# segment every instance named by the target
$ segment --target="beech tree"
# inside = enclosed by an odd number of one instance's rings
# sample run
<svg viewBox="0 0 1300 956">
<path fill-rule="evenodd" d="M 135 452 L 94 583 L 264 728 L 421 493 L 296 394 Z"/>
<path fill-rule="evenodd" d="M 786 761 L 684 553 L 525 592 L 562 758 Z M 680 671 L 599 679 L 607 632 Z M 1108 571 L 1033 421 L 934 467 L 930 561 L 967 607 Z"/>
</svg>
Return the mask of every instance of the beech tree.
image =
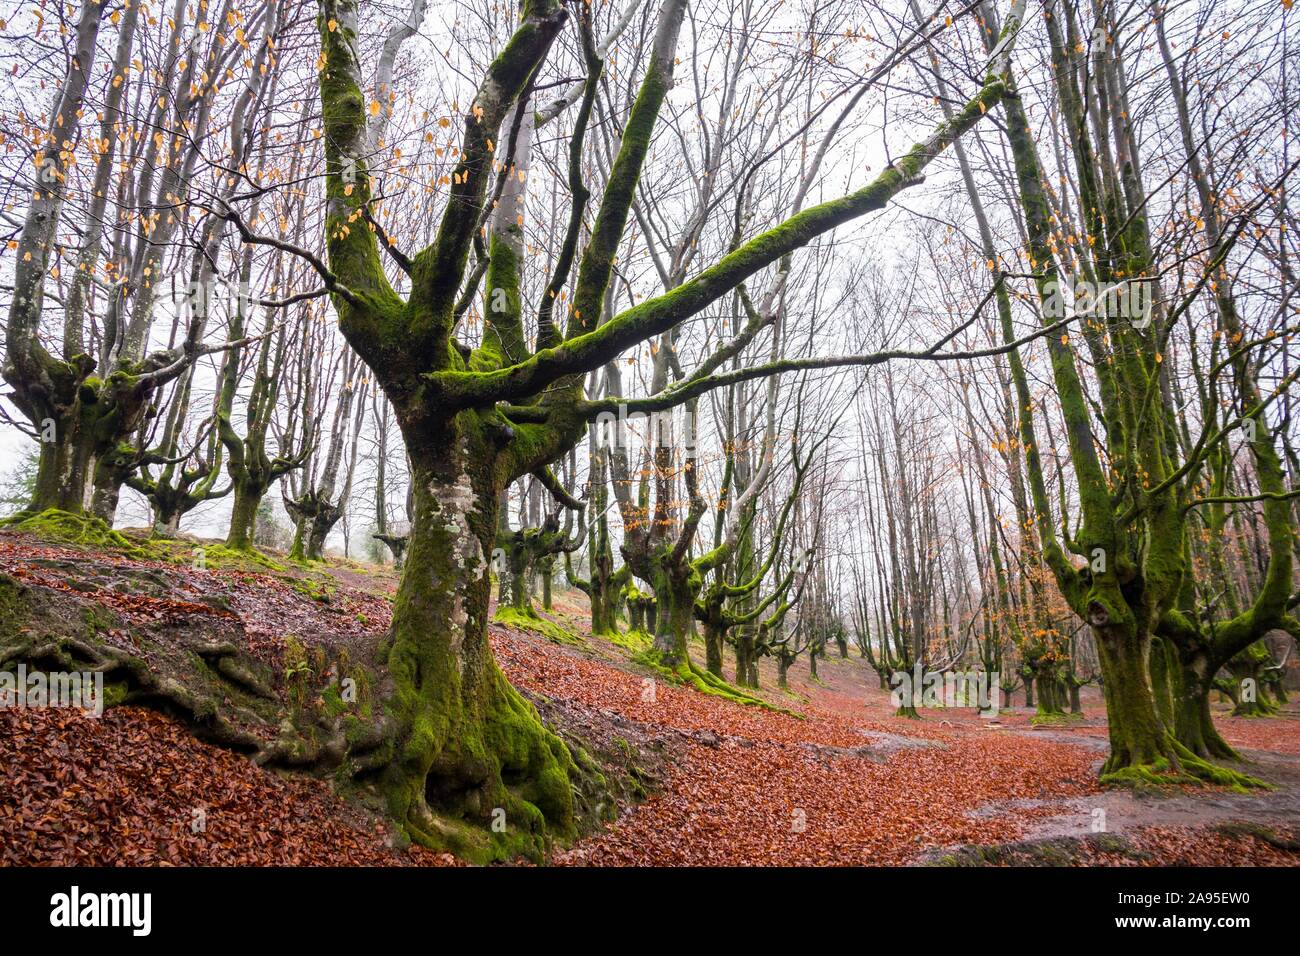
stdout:
<svg viewBox="0 0 1300 956">
<path fill-rule="evenodd" d="M 281 4 L 268 7 L 241 26 L 228 0 L 208 20 L 194 21 L 192 10 L 181 4 L 160 35 L 144 43 L 140 4 L 130 4 L 111 15 L 118 28 L 112 63 L 97 99 L 103 108 L 87 113 L 101 28 L 109 19 L 107 3 L 83 3 L 78 12 L 68 65 L 46 125 L 33 131 L 32 177 L 26 217 L 15 246 L 14 283 L 6 327 L 4 378 L 13 390 L 9 397 L 42 439 L 33 513 L 51 508 L 113 520 L 121 486 L 141 460 L 132 438 L 157 411 L 157 390 L 179 378 L 200 355 L 222 348 L 203 344 L 210 304 L 212 258 L 184 256 L 182 236 L 193 223 L 184 203 L 199 198 L 194 179 L 206 167 L 205 143 L 220 107 L 230 156 L 244 162 L 257 140 L 250 129 L 264 86 L 275 74 L 272 47 L 280 25 Z M 77 253 L 66 257 L 73 275 L 65 298 L 60 346 L 52 353 L 40 336 L 46 290 L 62 274 L 69 205 L 76 204 Z M 149 351 L 156 310 L 163 293 L 176 288 L 163 278 L 187 260 L 193 265 L 181 290 L 185 320 L 170 347 Z M 207 216 L 190 242 L 209 252 L 220 245 L 228 222 Z M 248 55 L 247 83 L 230 99 L 216 95 L 237 59 Z M 129 81 L 132 72 L 146 77 L 158 95 L 142 101 L 143 84 Z M 76 157 L 89 135 L 89 178 Z M 233 194 L 237 180 L 227 176 L 218 193 Z M 87 129 L 86 116 L 98 117 L 98 124 Z"/>
<path fill-rule="evenodd" d="M 337 395 L 326 444 L 319 441 L 305 443 L 310 450 L 298 481 L 299 470 L 289 469 L 282 485 L 282 495 L 286 509 L 295 524 L 295 534 L 290 556 L 302 560 L 321 560 L 326 539 L 344 513 L 350 498 L 357 464 L 361 429 L 365 418 L 368 381 L 360 375 L 360 362 L 349 349 L 341 357 L 337 371 L 342 383 L 338 389 L 328 388 L 332 381 L 321 382 L 321 391 Z M 304 409 L 303 422 L 307 422 L 309 416 L 323 413 L 323 409 Z M 323 370 L 317 364 L 312 373 L 313 377 L 320 378 Z"/>
<path fill-rule="evenodd" d="M 1036 137 L 1019 98 L 1002 100 L 1027 238 L 1026 255 L 1045 321 L 1050 321 L 1068 272 L 1105 288 L 1147 282 L 1155 289 L 1150 314 L 1125 315 L 1099 295 L 1079 337 L 1097 380 L 1086 381 L 1073 336 L 1048 337 L 1053 390 L 1062 419 L 1078 496 L 1078 525 L 1056 529 L 1024 375 L 1013 368 L 1019 394 L 1020 438 L 1043 553 L 1067 602 L 1094 630 L 1103 675 L 1111 745 L 1103 780 L 1145 782 L 1168 770 L 1188 779 L 1251 785 L 1253 778 L 1212 765 L 1203 756 L 1232 756 L 1212 725 L 1208 704 L 1211 677 L 1231 658 L 1277 627 L 1300 633 L 1290 613 L 1294 538 L 1291 509 L 1268 412 L 1293 375 L 1266 392 L 1259 386 L 1259 362 L 1282 331 L 1246 329 L 1234 302 L 1226 261 L 1245 228 L 1269 207 L 1261 200 L 1238 200 L 1221 216 L 1207 197 L 1201 206 L 1202 253 L 1185 282 L 1167 290 L 1147 208 L 1150 197 L 1130 104 L 1130 47 L 1114 7 L 1102 4 L 1095 24 L 1071 4 L 1059 3 L 1044 22 L 1077 199 L 1075 214 L 1055 214 Z M 1237 502 L 1259 502 L 1267 532 L 1267 573 L 1240 613 L 1225 620 L 1198 602 L 1190 564 L 1189 513 L 1223 498 L 1200 487 L 1210 453 L 1240 428 L 1254 463 L 1256 493 L 1226 497 Z M 1223 418 L 1211 403 L 1203 407 L 1200 433 L 1182 441 L 1165 359 L 1180 323 L 1190 324 L 1193 305 L 1209 296 L 1224 349 L 1214 351 L 1209 377 L 1232 376 L 1235 394 Z M 1180 120 L 1188 166 L 1197 163 L 1198 146 Z M 1202 198 L 1213 185 L 1193 170 Z M 983 12 L 989 35 L 995 30 L 992 12 Z"/>
</svg>

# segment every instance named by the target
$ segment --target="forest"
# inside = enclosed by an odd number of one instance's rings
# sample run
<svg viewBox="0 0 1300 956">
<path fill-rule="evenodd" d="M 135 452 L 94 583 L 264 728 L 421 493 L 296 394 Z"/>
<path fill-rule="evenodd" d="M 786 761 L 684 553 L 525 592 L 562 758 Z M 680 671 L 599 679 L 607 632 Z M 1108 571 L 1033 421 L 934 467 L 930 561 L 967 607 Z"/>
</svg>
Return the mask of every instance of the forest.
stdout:
<svg viewBox="0 0 1300 956">
<path fill-rule="evenodd" d="M 0 0 L 0 801 L 0 862 L 7 866 L 1156 866 L 1295 866 L 1300 860 L 1300 437 L 1300 231 L 1289 188 L 1300 180 L 1300 12 L 1279 0 Z"/>
</svg>

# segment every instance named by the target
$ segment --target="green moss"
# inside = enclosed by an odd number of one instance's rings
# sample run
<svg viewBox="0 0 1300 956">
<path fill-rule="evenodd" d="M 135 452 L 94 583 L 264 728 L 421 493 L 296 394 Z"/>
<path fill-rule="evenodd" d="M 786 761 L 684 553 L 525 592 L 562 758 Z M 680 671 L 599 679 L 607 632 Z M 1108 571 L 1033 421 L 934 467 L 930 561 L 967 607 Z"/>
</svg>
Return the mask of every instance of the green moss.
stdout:
<svg viewBox="0 0 1300 956">
<path fill-rule="evenodd" d="M 254 548 L 243 549 L 230 547 L 223 543 L 203 543 L 191 540 L 151 538 L 140 543 L 139 550 L 151 559 L 192 566 L 201 559 L 203 568 L 228 570 L 288 572 L 289 568 Z"/>
<path fill-rule="evenodd" d="M 319 603 L 329 603 L 337 592 L 337 588 L 331 584 L 326 584 L 311 578 L 294 577 L 290 579 L 290 585 L 293 589 Z"/>
<path fill-rule="evenodd" d="M 1278 849 L 1292 852 L 1300 851 L 1300 840 L 1293 836 L 1289 836 L 1271 827 L 1260 824 L 1243 821 L 1235 821 L 1222 824 L 1217 827 L 1220 832 L 1228 836 L 1237 837 L 1250 836 L 1262 841 Z"/>
<path fill-rule="evenodd" d="M 598 635 L 613 644 L 637 654 L 642 653 L 649 649 L 653 642 L 652 636 L 642 629 L 631 628 L 624 633 L 615 627 L 608 633 Z"/>
<path fill-rule="evenodd" d="M 349 710 L 350 705 L 342 699 L 340 685 L 332 683 L 322 690 L 321 697 L 326 714 L 331 717 L 336 717 Z"/>
<path fill-rule="evenodd" d="M 24 621 L 28 615 L 21 593 L 22 584 L 5 573 L 0 573 L 0 620 L 6 621 L 6 627 L 11 631 L 18 631 L 18 625 Z"/>
<path fill-rule="evenodd" d="M 250 566 L 280 572 L 287 572 L 287 567 L 254 548 L 244 549 L 231 548 L 223 544 L 216 544 L 203 547 L 205 564 L 209 567 L 240 569 L 246 569 Z"/>
<path fill-rule="evenodd" d="M 759 707 L 797 717 L 802 715 L 776 706 L 733 685 L 701 668 L 689 659 L 683 664 L 673 667 L 665 664 L 660 654 L 653 647 L 634 654 L 633 661 L 653 670 L 667 682 L 679 686 L 689 686 L 701 693 L 717 696 L 742 705 Z"/>
<path fill-rule="evenodd" d="M 125 682 L 118 681 L 105 684 L 103 694 L 103 705 L 105 709 L 121 705 L 125 700 L 129 692 L 129 685 Z"/>
<path fill-rule="evenodd" d="M 1178 758 L 1178 768 L 1167 758 L 1159 757 L 1149 763 L 1125 766 L 1103 773 L 1100 778 L 1101 785 L 1131 788 L 1140 792 L 1154 791 L 1177 785 L 1210 785 L 1226 787 L 1236 792 L 1245 793 L 1260 789 L 1271 790 L 1271 785 L 1247 774 L 1214 765 L 1174 742 Z"/>
<path fill-rule="evenodd" d="M 91 634 L 97 637 L 104 632 L 114 627 L 119 623 L 107 610 L 96 605 L 90 605 L 82 608 L 82 616 Z"/>
<path fill-rule="evenodd" d="M 3 525 L 17 531 L 32 534 L 46 541 L 96 549 L 120 550 L 136 556 L 142 556 L 144 552 L 119 533 L 115 531 L 103 520 L 90 514 L 76 514 L 56 509 L 49 509 L 38 513 L 22 512 L 5 521 Z"/>
<path fill-rule="evenodd" d="M 1094 851 L 1117 854 L 1136 861 L 1150 859 L 1149 854 L 1138 850 L 1123 836 L 1112 834 L 1091 834 L 1085 837 L 1057 837 L 1043 840 L 987 845 L 968 844 L 940 856 L 928 865 L 948 867 L 1023 866 L 1075 866 L 1088 864 Z"/>
<path fill-rule="evenodd" d="M 544 727 L 535 708 L 507 683 L 495 666 L 491 673 L 492 686 L 482 724 L 469 729 L 455 742 L 463 758 L 487 771 L 486 779 L 476 782 L 473 800 L 463 807 L 429 808 L 415 820 L 409 814 L 404 817 L 409 836 L 424 845 L 449 851 L 477 865 L 523 857 L 541 863 L 553 840 L 567 841 L 576 836 L 573 781 L 580 773 L 565 743 Z M 446 731 L 446 720 L 427 710 L 413 728 L 412 739 L 425 741 Z"/>
<path fill-rule="evenodd" d="M 497 622 L 506 626 L 538 634 L 556 643 L 577 646 L 586 646 L 586 642 L 580 635 L 576 634 L 557 623 L 527 610 L 522 610 L 509 606 L 499 607 L 493 619 Z"/>
<path fill-rule="evenodd" d="M 1044 713 L 1036 713 L 1031 719 L 1030 723 L 1034 726 L 1058 726 L 1067 725 L 1084 719 L 1084 714 L 1061 712 L 1048 712 Z"/>
</svg>

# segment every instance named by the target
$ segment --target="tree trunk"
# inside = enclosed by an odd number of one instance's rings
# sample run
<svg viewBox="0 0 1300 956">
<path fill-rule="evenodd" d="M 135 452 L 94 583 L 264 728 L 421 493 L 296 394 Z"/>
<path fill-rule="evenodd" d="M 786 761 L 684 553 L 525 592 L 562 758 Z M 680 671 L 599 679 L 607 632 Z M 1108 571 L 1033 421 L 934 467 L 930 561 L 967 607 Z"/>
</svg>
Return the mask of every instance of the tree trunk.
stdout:
<svg viewBox="0 0 1300 956">
<path fill-rule="evenodd" d="M 663 665 L 674 669 L 689 666 L 687 642 L 694 620 L 693 612 L 695 593 L 681 575 L 673 573 L 673 569 L 657 569 L 654 587 L 657 609 L 654 649 Z"/>
<path fill-rule="evenodd" d="M 706 669 L 715 676 L 723 679 L 723 649 L 724 639 L 722 631 L 716 626 L 707 623 L 704 628 L 704 637 L 706 656 Z"/>
<path fill-rule="evenodd" d="M 1204 665 L 1194 659 L 1183 663 L 1173 683 L 1175 736 L 1182 745 L 1198 756 L 1234 760 L 1241 760 L 1240 755 L 1222 738 L 1214 724 L 1211 713 L 1209 699 L 1212 682 L 1203 676 L 1202 669 Z"/>
<path fill-rule="evenodd" d="M 308 526 L 308 532 L 306 546 L 306 556 L 308 560 L 319 561 L 324 559 L 325 542 L 329 533 L 341 514 L 337 509 L 324 506 L 311 520 Z"/>
<path fill-rule="evenodd" d="M 1064 714 L 1064 698 L 1062 681 L 1049 668 L 1041 671 L 1037 680 L 1039 694 L 1038 699 L 1037 716 L 1049 717 L 1058 716 Z"/>
<path fill-rule="evenodd" d="M 134 469 L 135 450 L 127 446 L 124 455 L 122 450 L 115 446 L 113 450 L 107 452 L 97 460 L 92 478 L 92 491 L 90 509 L 93 514 L 111 526 L 114 522 L 120 498 L 121 487 Z"/>
<path fill-rule="evenodd" d="M 735 644 L 736 675 L 735 680 L 736 686 L 757 688 L 757 680 L 753 679 L 754 665 L 754 644 L 753 637 L 748 628 L 740 628 Z"/>
<path fill-rule="evenodd" d="M 610 625 L 608 621 L 604 591 L 601 584 L 593 574 L 590 584 L 590 613 L 591 631 L 593 635 L 607 635 L 611 633 Z"/>
<path fill-rule="evenodd" d="M 619 589 L 613 586 L 607 581 L 594 576 L 591 580 L 591 625 L 593 634 L 605 636 L 613 636 L 618 634 L 618 613 Z M 633 629 L 637 629 L 634 623 Z"/>
<path fill-rule="evenodd" d="M 1166 769 L 1176 759 L 1171 736 L 1159 716 L 1148 668 L 1152 638 L 1134 628 L 1113 627 L 1094 629 L 1099 657 L 1106 676 L 1104 690 L 1108 717 L 1111 753 L 1103 768 L 1103 777 L 1122 772 L 1160 766 Z"/>
<path fill-rule="evenodd" d="M 226 546 L 236 550 L 251 550 L 253 546 L 257 512 L 266 490 L 265 486 L 255 482 L 240 482 L 235 484 L 232 511 Z"/>
<path fill-rule="evenodd" d="M 36 512 L 54 509 L 80 514 L 87 509 L 90 478 L 94 465 L 92 444 L 80 427 L 76 415 L 48 420 L 49 440 L 43 434 L 39 449 L 38 469 L 34 494 L 29 510 Z"/>
<path fill-rule="evenodd" d="M 179 501 L 169 495 L 158 495 L 153 502 L 153 532 L 155 536 L 170 539 L 177 537 L 182 513 Z"/>
<path fill-rule="evenodd" d="M 512 548 L 508 553 L 509 597 L 512 607 L 516 610 L 526 614 L 532 614 L 533 610 L 529 596 L 527 581 L 527 552 L 522 548 Z"/>
<path fill-rule="evenodd" d="M 1093 624 L 1097 647 L 1104 678 L 1103 687 L 1108 717 L 1111 753 L 1102 769 L 1102 782 L 1136 785 L 1168 783 L 1170 778 L 1156 778 L 1154 774 L 1179 773 L 1189 782 L 1194 779 L 1229 785 L 1254 784 L 1254 780 L 1210 764 L 1176 739 L 1171 727 L 1161 717 L 1150 677 L 1152 636 L 1135 625 L 1098 626 Z"/>
<path fill-rule="evenodd" d="M 1152 640 L 1149 656 L 1148 669 L 1151 679 L 1152 691 L 1158 715 L 1167 727 L 1175 727 L 1174 704 L 1174 683 L 1178 669 L 1178 661 L 1172 643 L 1157 638 Z"/>
<path fill-rule="evenodd" d="M 549 611 L 553 610 L 552 595 L 553 559 L 547 559 L 542 564 L 540 570 L 542 598 L 542 605 L 544 610 Z"/>
<path fill-rule="evenodd" d="M 294 533 L 288 557 L 292 560 L 301 562 L 306 560 L 307 556 L 304 533 L 307 520 L 306 515 L 300 514 L 294 519 Z"/>
<path fill-rule="evenodd" d="M 397 725 L 395 756 L 385 766 L 382 783 L 392 815 L 417 841 L 480 859 L 505 857 L 519 851 L 541 856 L 547 832 L 565 836 L 573 831 L 572 760 L 564 744 L 542 726 L 535 709 L 510 686 L 494 662 L 487 636 L 490 585 L 487 567 L 497 528 L 497 489 L 490 486 L 486 467 L 471 478 L 469 462 L 486 460 L 487 455 L 471 455 L 466 441 L 459 446 L 433 449 L 412 444 L 413 519 L 404 572 L 394 606 L 388 664 L 395 686 L 389 709 Z M 506 831 L 485 830 L 498 808 L 505 813 Z M 431 804 L 451 819 L 433 817 Z"/>
</svg>

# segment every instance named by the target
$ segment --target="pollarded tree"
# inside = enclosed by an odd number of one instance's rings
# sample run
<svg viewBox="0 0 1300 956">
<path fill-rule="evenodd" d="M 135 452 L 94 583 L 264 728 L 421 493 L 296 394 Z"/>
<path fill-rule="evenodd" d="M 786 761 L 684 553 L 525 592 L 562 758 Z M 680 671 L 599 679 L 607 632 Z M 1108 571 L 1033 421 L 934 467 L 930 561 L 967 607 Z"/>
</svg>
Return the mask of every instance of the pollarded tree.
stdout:
<svg viewBox="0 0 1300 956">
<path fill-rule="evenodd" d="M 501 523 L 496 536 L 496 551 L 504 559 L 498 571 L 502 576 L 503 587 L 508 595 L 512 614 L 503 615 L 504 607 L 498 607 L 498 618 L 517 624 L 520 619 L 539 618 L 533 603 L 534 577 L 541 578 L 541 600 L 543 608 L 549 611 L 552 606 L 552 570 L 556 556 L 562 554 L 566 557 L 581 546 L 586 531 L 581 522 L 575 532 L 572 515 L 576 512 L 581 516 L 586 503 L 572 497 L 548 471 L 544 471 L 546 482 L 559 503 L 554 509 L 541 514 L 543 507 L 540 494 L 544 485 L 539 480 L 530 486 L 530 494 L 525 495 L 525 511 L 532 510 L 534 525 L 522 522 L 517 530 L 510 527 L 507 508 L 501 507 Z M 567 508 L 566 521 L 562 524 L 560 516 Z"/>
<path fill-rule="evenodd" d="M 206 164 L 218 118 L 234 166 L 248 157 L 259 95 L 277 70 L 272 50 L 283 4 L 270 5 L 239 27 L 227 1 L 209 17 L 182 6 L 164 21 L 141 15 L 141 4 L 128 4 L 110 16 L 107 2 L 83 2 L 72 33 L 68 66 L 46 128 L 33 127 L 35 179 L 15 252 L 14 285 L 7 326 L 4 377 L 13 389 L 11 400 L 42 436 L 40 470 L 31 510 L 54 508 L 79 513 L 88 509 L 111 522 L 121 485 L 140 459 L 131 438 L 144 430 L 159 389 L 177 378 L 201 354 L 215 350 L 203 345 L 213 269 L 195 257 L 185 321 L 171 348 L 149 351 L 155 312 L 165 289 L 164 276 L 190 262 L 187 245 L 210 251 L 220 244 L 227 222 L 209 217 L 189 237 L 190 216 L 184 205 L 196 194 L 195 180 Z M 47 286 L 58 281 L 66 253 L 73 276 L 63 306 L 61 344 L 52 352 L 40 336 Z M 102 26 L 111 21 L 118 33 L 103 91 L 90 88 Z M 221 169 L 219 193 L 233 192 L 236 180 Z M 232 98 L 219 95 L 226 82 L 244 72 Z M 78 235 L 72 243 L 63 234 L 69 228 Z"/>
<path fill-rule="evenodd" d="M 779 689 L 788 690 L 788 671 L 803 650 L 810 649 L 805 639 L 811 632 L 798 627 L 792 635 L 785 630 L 785 617 L 801 601 L 808 578 L 807 571 L 813 555 L 811 550 L 796 550 L 788 568 L 782 576 L 778 566 L 779 580 L 771 596 L 771 601 L 764 601 L 760 613 L 754 616 L 754 623 L 741 626 L 738 630 L 752 629 L 752 637 L 748 642 L 749 650 L 746 657 L 737 656 L 737 683 L 746 687 L 759 688 L 758 660 L 764 656 L 775 656 L 777 663 Z"/>
<path fill-rule="evenodd" d="M 769 389 L 767 420 L 758 450 L 728 437 L 721 491 L 717 499 L 712 548 L 691 564 L 702 584 L 694 603 L 694 617 L 703 625 L 707 671 L 721 679 L 723 650 L 729 643 L 734 649 L 736 686 L 758 688 L 757 660 L 765 652 L 764 637 L 773 632 L 796 599 L 789 599 L 791 585 L 814 551 L 814 542 L 806 542 L 803 548 L 792 545 L 791 523 L 797 523 L 808 468 L 826 439 L 809 440 L 803 429 L 803 389 L 795 403 L 798 414 L 789 437 L 791 445 L 791 472 L 785 498 L 778 507 L 774 495 L 768 502 L 778 515 L 765 542 L 757 528 L 762 494 L 772 492 L 776 389 Z M 785 550 L 791 554 L 786 572 L 777 570 Z M 759 592 L 771 575 L 770 591 L 760 599 Z"/>
<path fill-rule="evenodd" d="M 656 337 L 720 299 L 744 280 L 825 232 L 883 206 L 903 188 L 919 181 L 925 165 L 1001 100 L 1006 84 L 996 68 L 959 113 L 857 192 L 809 208 L 745 243 L 671 292 L 638 303 L 599 325 L 601 307 L 659 111 L 672 80 L 684 0 L 666 0 L 658 15 L 653 50 L 585 242 L 582 230 L 588 191 L 576 188 L 570 224 L 548 288 L 564 288 L 575 264 L 576 276 L 565 328 L 559 327 L 550 295 L 536 312 L 535 349 L 525 340 L 518 257 L 497 231 L 490 242 L 486 290 L 505 307 L 485 310 L 486 331 L 478 348 L 461 347 L 455 336 L 457 302 L 464 296 L 469 253 L 491 210 L 494 173 L 511 165 L 498 151 L 511 137 L 504 118 L 527 113 L 532 83 L 569 16 L 556 0 L 527 0 L 514 33 L 492 62 L 466 112 L 447 205 L 431 246 L 414 255 L 398 254 L 411 288 L 400 296 L 386 276 L 370 206 L 377 200 L 367 169 L 373 146 L 368 140 L 356 0 L 321 0 L 319 22 L 322 50 L 320 82 L 327 167 L 329 265 L 317 264 L 338 309 L 340 328 L 393 403 L 411 459 L 414 500 L 410 545 L 389 635 L 388 665 L 394 684 L 383 743 L 359 763 L 387 798 L 393 817 L 415 840 L 487 854 L 539 848 L 546 836 L 573 832 L 572 756 L 500 674 L 487 644 L 488 559 L 497 530 L 499 494 L 510 482 L 561 457 L 607 407 L 582 396 L 583 377 L 637 343 Z M 583 141 L 601 66 L 588 54 L 589 71 L 570 141 L 573 179 L 580 186 Z M 727 382 L 725 375 L 704 375 L 655 400 L 667 408 Z M 472 825 L 487 820 L 494 806 L 504 808 L 512 829 L 487 835 Z M 594 50 L 586 5 L 575 11 L 584 48 Z M 771 363 L 742 373 L 751 379 L 798 367 Z M 1020 21 L 1017 6 L 1008 40 Z"/>
<path fill-rule="evenodd" d="M 375 477 L 375 529 L 373 538 L 383 543 L 389 550 L 393 557 L 395 567 L 400 570 L 402 564 L 407 539 L 406 530 L 409 526 L 409 521 L 405 516 L 409 511 L 409 493 L 406 508 L 402 510 L 403 517 L 394 524 L 389 511 L 389 489 L 392 480 L 389 461 L 389 440 L 392 418 L 391 407 L 380 389 L 374 389 L 372 395 L 372 419 L 375 423 L 374 441 Z"/>
<path fill-rule="evenodd" d="M 314 453 L 323 447 L 319 441 L 305 443 L 311 450 L 301 470 L 290 470 L 282 483 L 282 497 L 286 509 L 295 524 L 295 533 L 290 555 L 299 560 L 319 561 L 323 557 L 326 538 L 334 526 L 343 515 L 350 497 L 357 463 L 361 429 L 364 421 L 369 381 L 361 375 L 360 361 L 350 349 L 343 354 L 339 370 L 341 386 L 337 391 L 331 426 L 323 462 Z M 323 384 L 325 392 L 331 392 L 332 380 Z M 310 412 L 304 411 L 304 423 Z M 321 374 L 318 365 L 315 374 Z"/>
<path fill-rule="evenodd" d="M 594 424 L 588 433 L 588 511 L 591 517 L 587 522 L 587 556 L 589 578 L 583 579 L 574 572 L 570 551 L 564 553 L 566 577 L 570 585 L 584 592 L 589 598 L 592 635 L 618 636 L 619 607 L 622 602 L 622 590 L 630 581 L 632 569 L 625 563 L 615 569 L 613 548 L 608 521 L 609 497 L 609 445 L 599 440 Z"/>
<path fill-rule="evenodd" d="M 147 498 L 151 508 L 153 534 L 169 538 L 177 535 L 182 517 L 203 502 L 224 497 L 231 489 L 231 485 L 218 486 L 222 465 L 223 448 L 216 433 L 215 413 L 202 422 L 191 440 L 186 438 L 184 430 L 190 407 L 195 367 L 191 365 L 178 381 L 176 393 L 168 404 L 167 418 L 161 439 L 155 448 L 144 453 L 138 465 L 126 479 L 126 484 Z M 187 450 L 181 447 L 187 440 L 192 442 Z"/>
<path fill-rule="evenodd" d="M 315 443 L 315 384 L 310 360 L 314 350 L 306 346 L 320 322 L 311 305 L 300 306 L 296 326 L 292 331 L 277 323 L 269 309 L 266 313 L 267 332 L 257 338 L 251 373 L 251 388 L 246 398 L 242 416 L 237 415 L 236 401 L 245 356 L 243 344 L 230 350 L 223 368 L 217 420 L 218 435 L 227 452 L 227 468 L 234 495 L 226 546 L 238 550 L 252 550 L 257 517 L 263 499 L 274 481 L 302 465 Z M 300 439 L 296 449 L 284 440 L 276 451 L 268 446 L 283 387 L 291 375 L 297 389 L 289 411 L 289 425 L 281 432 L 282 438 Z M 234 328 L 242 334 L 246 319 L 242 299 L 235 318 Z M 244 428 L 242 434 L 234 427 L 241 416 Z M 246 257 L 245 274 L 251 268 Z"/>
<path fill-rule="evenodd" d="M 1034 131 L 1019 97 L 1003 100 L 1027 239 L 1026 249 L 1045 323 L 1059 312 L 1061 289 L 1071 272 L 1101 288 L 1146 283 L 1154 290 L 1150 313 L 1115 308 L 1117 296 L 1093 296 L 1080 332 L 1081 356 L 1070 336 L 1047 338 L 1055 397 L 1063 420 L 1080 513 L 1076 531 L 1057 534 L 1033 423 L 1021 402 L 1021 440 L 1042 547 L 1067 603 L 1093 627 L 1104 685 L 1112 747 L 1102 780 L 1148 783 L 1168 771 L 1174 779 L 1249 784 L 1251 778 L 1213 766 L 1202 755 L 1227 755 L 1209 717 L 1208 692 L 1218 668 L 1277 626 L 1300 633 L 1290 612 L 1294 544 L 1289 498 L 1266 412 L 1295 377 L 1293 373 L 1267 393 L 1259 387 L 1259 369 L 1281 331 L 1249 329 L 1236 310 L 1226 263 L 1238 238 L 1266 203 L 1237 201 L 1205 225 L 1204 256 L 1192 240 L 1168 250 L 1152 241 L 1151 208 L 1129 100 L 1132 69 L 1125 60 L 1142 50 L 1120 31 L 1112 4 L 1098 4 L 1097 26 L 1069 3 L 1061 3 L 1044 23 L 1053 58 L 1055 90 L 1069 149 L 1069 173 L 1078 196 L 1080 235 L 1058 229 Z M 1267 568 L 1259 587 L 1240 613 L 1224 621 L 1198 602 L 1190 569 L 1189 511 L 1215 502 L 1198 487 L 1211 450 L 1238 428 L 1245 430 L 1256 473 L 1257 494 L 1228 496 L 1234 502 L 1259 502 L 1266 526 Z M 1198 347 L 1192 309 L 1203 295 L 1211 300 L 1215 328 L 1210 379 L 1231 374 L 1235 394 L 1225 421 L 1203 409 L 1200 434 L 1181 443 L 1167 358 L 1184 323 L 1192 350 Z M 1191 258 L 1194 273 L 1171 301 L 1162 276 L 1176 268 L 1161 258 Z M 1186 143 L 1188 165 L 1195 165 L 1196 145 Z M 1171 652 L 1152 656 L 1156 639 Z M 1080 371 L 1085 357 L 1095 382 Z M 1016 390 L 1027 391 L 1022 372 Z"/>
</svg>

